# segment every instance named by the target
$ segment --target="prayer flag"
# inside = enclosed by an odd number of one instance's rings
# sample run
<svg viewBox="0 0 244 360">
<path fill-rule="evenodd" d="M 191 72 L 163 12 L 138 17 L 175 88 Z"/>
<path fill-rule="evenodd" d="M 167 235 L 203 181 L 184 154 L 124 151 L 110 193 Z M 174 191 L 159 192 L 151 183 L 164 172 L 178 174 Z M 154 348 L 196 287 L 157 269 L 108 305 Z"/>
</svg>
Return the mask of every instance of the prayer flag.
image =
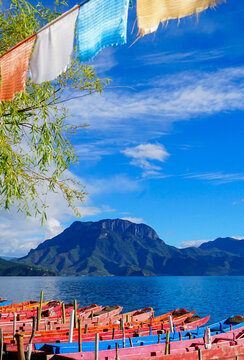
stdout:
<svg viewBox="0 0 244 360">
<path fill-rule="evenodd" d="M 79 9 L 79 5 L 76 6 L 42 28 L 37 35 L 37 40 L 34 49 L 30 64 L 32 83 L 40 83 L 53 80 L 61 74 L 66 71 L 69 66 L 70 66 L 74 43 L 74 31 Z"/>
<path fill-rule="evenodd" d="M 156 31 L 160 23 L 172 19 L 179 19 L 183 17 L 191 15 L 195 13 L 197 14 L 209 7 L 213 7 L 225 0 L 137 0 L 137 17 L 139 32 L 139 34 L 144 35 Z"/>
<path fill-rule="evenodd" d="M 26 80 L 30 56 L 36 36 L 36 33 L 30 37 L 24 40 L 11 49 L 1 56 L 1 86 L 0 101 L 4 101 L 13 100 L 16 92 L 25 92 Z"/>
<path fill-rule="evenodd" d="M 105 47 L 125 44 L 127 40 L 127 24 L 129 0 L 90 0 L 80 7 L 77 24 L 77 33 L 78 57 L 81 62 L 86 62 L 90 60 L 100 51 Z"/>
</svg>

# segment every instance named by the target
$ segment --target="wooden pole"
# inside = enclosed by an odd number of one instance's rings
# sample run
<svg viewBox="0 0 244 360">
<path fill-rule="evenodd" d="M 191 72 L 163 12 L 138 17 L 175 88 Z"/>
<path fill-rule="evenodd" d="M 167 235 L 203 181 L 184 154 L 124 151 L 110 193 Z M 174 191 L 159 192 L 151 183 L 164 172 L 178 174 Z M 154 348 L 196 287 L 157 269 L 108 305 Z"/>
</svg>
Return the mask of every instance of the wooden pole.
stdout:
<svg viewBox="0 0 244 360">
<path fill-rule="evenodd" d="M 158 334 L 158 344 L 160 344 L 161 336 L 161 334 Z"/>
<path fill-rule="evenodd" d="M 168 317 L 170 329 L 170 332 L 173 333 L 174 331 L 172 317 L 170 314 Z"/>
<path fill-rule="evenodd" d="M 97 332 L 95 335 L 95 360 L 98 360 L 99 358 L 99 335 Z"/>
<path fill-rule="evenodd" d="M 17 342 L 17 348 L 18 356 L 18 360 L 25 360 L 25 356 L 23 344 L 23 335 L 21 334 L 17 334 L 15 335 Z"/>
<path fill-rule="evenodd" d="M 74 311 L 72 308 L 70 315 L 70 320 L 69 335 L 69 342 L 72 342 L 73 340 L 73 336 L 74 320 Z"/>
<path fill-rule="evenodd" d="M 26 356 L 26 360 L 30 360 L 31 359 L 32 347 L 32 342 L 35 336 L 36 324 L 36 317 L 33 317 L 33 323 L 32 332 L 29 342 L 27 351 Z"/>
<path fill-rule="evenodd" d="M 88 324 L 85 324 L 85 334 L 89 333 L 88 332 Z"/>
<path fill-rule="evenodd" d="M 62 303 L 62 312 L 63 324 L 66 324 L 65 309 L 65 305 L 66 304 Z"/>
<path fill-rule="evenodd" d="M 82 350 L 82 341 L 81 326 L 81 319 L 78 319 L 78 336 L 79 352 L 83 351 Z"/>
<path fill-rule="evenodd" d="M 125 348 L 125 334 L 124 321 L 122 318 L 121 321 L 122 319 L 121 323 L 123 335 L 123 348 Z"/>
<path fill-rule="evenodd" d="M 37 307 L 37 315 L 36 313 L 37 317 L 36 328 L 37 332 L 39 329 L 39 320 L 40 314 L 39 307 Z"/>
<path fill-rule="evenodd" d="M 43 300 L 43 290 L 41 290 L 40 299 L 39 313 L 37 326 L 37 330 L 39 330 L 41 317 L 42 310 Z"/>
<path fill-rule="evenodd" d="M 133 347 L 133 344 L 131 336 L 130 338 L 129 336 L 130 346 Z"/>
<path fill-rule="evenodd" d="M 200 349 L 198 349 L 198 360 L 202 360 L 202 350 Z"/>
<path fill-rule="evenodd" d="M 4 329 L 0 328 L 0 360 L 2 360 L 3 354 L 3 330 Z"/>
<path fill-rule="evenodd" d="M 119 360 L 118 346 L 118 343 L 115 344 L 116 350 L 116 355 L 115 360 Z"/>
<path fill-rule="evenodd" d="M 92 309 L 91 314 L 91 320 L 93 320 L 94 316 L 94 311 Z"/>
<path fill-rule="evenodd" d="M 165 351 L 165 355 L 168 355 L 169 353 L 169 340 L 170 332 L 168 329 L 166 335 Z"/>
<path fill-rule="evenodd" d="M 77 300 L 74 300 L 74 328 L 77 329 Z"/>
<path fill-rule="evenodd" d="M 205 331 L 205 348 L 207 349 L 211 349 L 211 344 L 212 346 L 211 341 L 211 332 L 209 327 L 207 327 Z"/>
<path fill-rule="evenodd" d="M 112 335 L 112 341 L 115 337 L 115 328 L 113 328 Z"/>
<path fill-rule="evenodd" d="M 16 319 L 17 315 L 15 311 L 13 314 L 13 339 L 15 339 L 16 331 Z"/>
</svg>

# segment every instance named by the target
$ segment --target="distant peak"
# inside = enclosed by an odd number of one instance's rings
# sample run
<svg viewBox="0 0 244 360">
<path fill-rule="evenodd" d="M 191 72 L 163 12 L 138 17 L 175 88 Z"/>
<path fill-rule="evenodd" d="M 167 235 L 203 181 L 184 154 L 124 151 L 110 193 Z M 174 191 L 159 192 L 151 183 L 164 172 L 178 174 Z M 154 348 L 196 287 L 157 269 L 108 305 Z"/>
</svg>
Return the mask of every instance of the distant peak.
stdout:
<svg viewBox="0 0 244 360">
<path fill-rule="evenodd" d="M 154 229 L 147 225 L 142 223 L 140 224 L 135 223 L 128 220 L 126 220 L 117 218 L 115 219 L 103 219 L 96 222 L 88 221 L 90 222 L 77 221 L 73 222 L 70 226 L 71 229 L 83 228 L 84 226 L 87 227 L 87 226 L 92 228 L 93 227 L 120 233 L 130 232 L 137 236 L 142 237 L 146 236 L 153 239 L 157 239 L 159 238 L 157 234 Z"/>
</svg>

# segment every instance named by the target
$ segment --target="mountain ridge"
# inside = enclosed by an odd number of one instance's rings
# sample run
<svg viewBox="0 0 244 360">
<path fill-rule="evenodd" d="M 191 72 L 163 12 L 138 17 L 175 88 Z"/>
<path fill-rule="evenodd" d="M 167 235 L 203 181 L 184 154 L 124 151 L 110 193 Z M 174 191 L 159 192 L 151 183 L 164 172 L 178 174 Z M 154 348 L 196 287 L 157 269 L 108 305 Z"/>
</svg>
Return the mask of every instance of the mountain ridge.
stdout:
<svg viewBox="0 0 244 360">
<path fill-rule="evenodd" d="M 0 259 L 0 276 L 47 276 L 56 275 L 56 273 L 48 270 L 45 270 L 39 267 L 34 266 L 29 264 L 25 264 L 18 262 L 15 260 L 8 260 L 1 258 Z"/>
<path fill-rule="evenodd" d="M 136 224 L 127 220 L 117 219 L 106 219 L 95 222 L 86 222 L 76 221 L 60 234 L 39 244 L 37 248 L 32 250 L 24 257 L 17 261 L 31 265 L 40 266 L 63 275 L 115 276 L 139 275 L 143 276 L 168 275 L 244 275 L 244 256 L 238 252 L 234 253 L 217 248 L 210 245 L 206 248 L 202 248 L 203 243 L 199 248 L 192 247 L 181 249 L 168 245 L 159 237 L 154 229 L 145 224 Z"/>
</svg>

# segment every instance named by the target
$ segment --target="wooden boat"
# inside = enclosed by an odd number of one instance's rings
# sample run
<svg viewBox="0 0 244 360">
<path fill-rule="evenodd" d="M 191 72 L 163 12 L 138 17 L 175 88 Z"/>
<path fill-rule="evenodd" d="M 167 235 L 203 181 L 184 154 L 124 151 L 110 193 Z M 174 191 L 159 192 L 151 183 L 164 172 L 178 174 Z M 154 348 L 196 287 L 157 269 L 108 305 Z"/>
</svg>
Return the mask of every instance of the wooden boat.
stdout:
<svg viewBox="0 0 244 360">
<path fill-rule="evenodd" d="M 104 322 L 106 320 L 111 319 L 122 311 L 123 307 L 119 306 L 106 306 L 99 311 L 95 313 L 89 314 L 89 316 L 84 320 L 85 324 L 92 324 L 90 323 L 96 324 Z"/>
<path fill-rule="evenodd" d="M 30 306 L 35 306 L 35 304 L 39 304 L 38 302 L 34 300 L 30 300 L 25 302 L 14 304 L 11 300 L 9 304 L 2 309 L 3 304 L 0 304 L 0 311 L 9 312 L 19 310 L 17 309 L 22 310 L 26 307 Z"/>
<path fill-rule="evenodd" d="M 3 300 L 2 302 L 1 300 L 0 307 L 0 311 L 2 311 L 3 309 L 3 311 L 9 306 L 12 304 L 12 300 Z"/>
<path fill-rule="evenodd" d="M 138 358 L 142 359 L 155 357 L 158 356 L 163 356 L 165 352 L 166 343 L 143 345 L 128 347 L 124 346 L 117 341 L 119 348 L 119 352 L 118 354 L 120 359 L 133 359 Z M 219 333 L 212 336 L 212 344 L 213 350 L 228 345 L 229 347 L 235 345 L 244 345 L 244 326 L 228 331 L 224 333 Z M 170 343 L 170 354 L 182 356 L 177 359 L 184 359 L 185 354 L 194 352 L 198 355 L 197 349 L 203 350 L 206 345 L 202 337 L 201 338 L 192 340 L 183 340 Z M 86 343 L 82 343 L 82 352 L 70 353 L 60 357 L 54 357 L 54 359 L 58 360 L 77 360 L 79 359 L 90 360 L 94 359 L 94 352 L 95 346 L 89 351 L 85 351 Z M 99 360 L 112 360 L 116 359 L 116 352 L 115 347 L 105 350 L 102 349 L 101 342 L 99 342 Z M 65 347 L 63 351 L 65 352 Z M 58 350 L 58 343 L 57 348 Z"/>
<path fill-rule="evenodd" d="M 231 360 L 242 359 L 244 356 L 244 344 L 232 345 L 225 345 L 217 347 L 213 346 L 213 348 L 208 350 L 207 349 L 201 350 L 201 352 L 196 351 L 176 354 L 168 355 L 164 355 L 164 350 L 161 344 L 155 348 L 153 345 L 147 346 L 147 349 L 142 349 L 142 347 L 136 348 L 131 348 L 128 353 L 128 349 L 120 349 L 118 353 L 119 360 L 143 360 L 147 360 L 151 359 L 156 360 L 200 360 L 198 359 L 207 360 L 226 359 Z M 88 353 L 79 353 L 60 355 L 56 355 L 52 357 L 52 360 L 94 360 L 94 352 Z M 116 350 L 109 350 L 105 351 L 99 351 L 99 360 L 112 360 L 116 359 Z"/>
<path fill-rule="evenodd" d="M 117 321 L 123 320 L 125 324 L 126 323 L 141 323 L 148 320 L 152 317 L 153 317 L 154 311 L 151 307 L 147 307 L 147 308 L 129 312 L 117 315 L 118 316 L 114 316 L 106 321 L 107 320 L 98 322 L 104 326 L 114 324 L 116 324 Z"/>
</svg>

